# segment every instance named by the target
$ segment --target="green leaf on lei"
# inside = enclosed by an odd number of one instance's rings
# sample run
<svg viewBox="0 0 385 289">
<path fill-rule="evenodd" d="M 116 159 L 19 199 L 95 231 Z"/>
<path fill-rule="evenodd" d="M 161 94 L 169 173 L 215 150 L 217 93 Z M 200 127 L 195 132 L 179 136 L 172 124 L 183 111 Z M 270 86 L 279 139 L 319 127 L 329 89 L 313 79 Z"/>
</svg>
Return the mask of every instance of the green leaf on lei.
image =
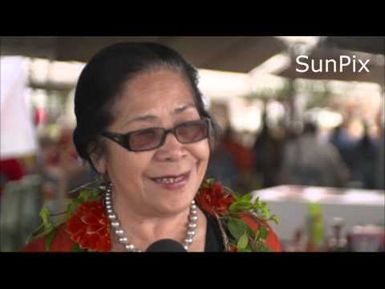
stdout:
<svg viewBox="0 0 385 289">
<path fill-rule="evenodd" d="M 280 221 L 278 216 L 277 215 L 273 215 L 270 219 L 272 221 L 276 224 L 279 224 Z"/>
<path fill-rule="evenodd" d="M 53 217 L 52 213 L 50 212 L 48 208 L 44 207 L 40 210 L 39 214 L 41 221 L 41 223 L 38 228 L 37 227 L 28 238 L 27 243 L 29 243 L 32 239 L 39 238 L 45 236 L 50 233 L 55 229 L 55 224 L 53 224 L 50 220 L 51 217 Z"/>
<path fill-rule="evenodd" d="M 79 244 L 76 243 L 72 248 L 72 252 L 85 252 L 85 250 L 80 247 Z"/>
<path fill-rule="evenodd" d="M 268 231 L 267 227 L 263 226 L 261 226 L 259 231 L 260 233 L 260 238 L 264 239 L 265 240 L 266 240 L 268 235 Z"/>
<path fill-rule="evenodd" d="M 243 220 L 236 218 L 230 217 L 228 223 L 228 228 L 231 234 L 235 239 L 236 240 L 240 239 L 243 234 L 246 233 L 251 236 L 255 235 L 254 234 L 252 230 Z"/>
<path fill-rule="evenodd" d="M 247 194 L 245 194 L 239 197 L 238 200 L 241 201 L 247 202 L 251 203 L 252 197 L 253 196 L 249 193 Z"/>
<path fill-rule="evenodd" d="M 229 210 L 232 214 L 233 213 L 247 212 L 253 209 L 253 205 L 251 201 L 252 196 L 250 195 L 252 194 L 246 194 L 242 196 L 233 196 L 235 197 L 235 201 L 230 205 Z"/>
<path fill-rule="evenodd" d="M 228 228 L 232 236 L 237 240 L 242 236 L 247 229 L 247 225 L 241 220 L 240 219 L 230 218 L 228 222 Z"/>
<path fill-rule="evenodd" d="M 80 205 L 86 202 L 99 200 L 101 196 L 100 191 L 99 191 L 95 189 L 84 189 L 79 192 L 79 193 L 78 197 L 74 198 L 68 205 L 67 209 L 67 213 L 68 217 L 72 215 L 77 209 Z"/>
<path fill-rule="evenodd" d="M 215 179 L 213 178 L 206 178 L 204 181 L 204 185 L 208 186 L 212 186 L 215 181 Z"/>
<path fill-rule="evenodd" d="M 100 194 L 99 191 L 91 189 L 85 189 L 81 191 L 78 197 L 78 198 L 82 203 L 85 202 L 98 200 L 100 198 Z"/>
<path fill-rule="evenodd" d="M 239 239 L 237 243 L 237 248 L 240 249 L 246 249 L 248 245 L 248 237 L 246 233 L 244 233 Z"/>
<path fill-rule="evenodd" d="M 232 213 L 246 212 L 252 209 L 253 207 L 251 203 L 246 201 L 236 201 L 230 205 L 229 210 Z"/>
<path fill-rule="evenodd" d="M 52 223 L 50 222 L 49 218 L 51 214 L 48 208 L 44 208 L 40 211 L 39 215 L 42 221 L 42 223 L 44 231 L 48 231 L 52 229 L 54 227 Z"/>
<path fill-rule="evenodd" d="M 47 232 L 47 234 L 44 240 L 45 241 L 45 245 L 46 251 L 49 251 L 51 247 L 53 240 L 55 236 L 56 231 L 57 229 L 53 227 Z"/>
</svg>

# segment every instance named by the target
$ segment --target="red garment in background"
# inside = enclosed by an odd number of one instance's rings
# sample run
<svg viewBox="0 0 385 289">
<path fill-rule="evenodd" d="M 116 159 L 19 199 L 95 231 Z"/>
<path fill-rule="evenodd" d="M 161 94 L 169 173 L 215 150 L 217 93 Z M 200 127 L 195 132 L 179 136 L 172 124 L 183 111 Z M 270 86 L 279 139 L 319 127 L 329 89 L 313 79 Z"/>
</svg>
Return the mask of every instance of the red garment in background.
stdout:
<svg viewBox="0 0 385 289">
<path fill-rule="evenodd" d="M 34 123 L 35 125 L 39 125 L 44 123 L 46 122 L 47 114 L 44 108 L 40 107 L 37 107 L 34 112 Z"/>
<path fill-rule="evenodd" d="M 0 160 L 0 198 L 5 187 L 5 184 L 9 181 L 14 181 L 22 179 L 22 178 L 25 174 L 24 168 L 20 160 L 19 160 L 15 158 L 10 158 L 12 159 L 6 159 Z"/>
<path fill-rule="evenodd" d="M 254 169 L 254 159 L 253 152 L 249 149 L 231 140 L 224 140 L 222 144 L 225 150 L 234 156 L 234 160 L 237 164 L 241 171 L 250 171 Z"/>
<path fill-rule="evenodd" d="M 24 168 L 22 162 L 19 160 L 15 158 L 10 158 L 12 159 L 6 159 L 0 160 L 0 174 L 4 175 L 7 181 L 9 181 L 20 180 L 25 174 Z"/>
</svg>

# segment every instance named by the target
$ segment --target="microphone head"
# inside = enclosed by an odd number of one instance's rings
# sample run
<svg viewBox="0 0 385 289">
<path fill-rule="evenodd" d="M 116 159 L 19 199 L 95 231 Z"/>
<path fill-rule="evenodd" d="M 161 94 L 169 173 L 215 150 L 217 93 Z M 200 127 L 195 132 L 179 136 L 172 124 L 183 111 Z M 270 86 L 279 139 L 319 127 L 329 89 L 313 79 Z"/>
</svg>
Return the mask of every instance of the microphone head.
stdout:
<svg viewBox="0 0 385 289">
<path fill-rule="evenodd" d="M 153 243 L 147 248 L 146 252 L 187 252 L 183 246 L 183 245 L 176 241 L 171 239 L 162 239 Z"/>
</svg>

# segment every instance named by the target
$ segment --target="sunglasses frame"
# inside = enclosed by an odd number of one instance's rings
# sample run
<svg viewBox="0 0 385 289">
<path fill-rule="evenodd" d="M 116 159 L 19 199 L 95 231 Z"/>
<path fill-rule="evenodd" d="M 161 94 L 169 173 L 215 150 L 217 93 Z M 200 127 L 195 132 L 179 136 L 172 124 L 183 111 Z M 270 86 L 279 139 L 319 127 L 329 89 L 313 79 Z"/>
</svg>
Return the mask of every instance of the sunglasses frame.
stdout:
<svg viewBox="0 0 385 289">
<path fill-rule="evenodd" d="M 184 122 L 177 125 L 172 128 L 168 129 L 161 127 L 152 127 L 133 131 L 122 134 L 105 131 L 102 132 L 101 135 L 115 142 L 121 146 L 129 151 L 135 152 L 139 152 L 155 150 L 163 145 L 165 141 L 168 134 L 172 133 L 178 141 L 183 144 L 191 144 L 202 140 L 209 137 L 211 128 L 211 122 L 210 118 L 204 117 L 204 118 L 197 120 Z M 131 149 L 129 140 L 131 135 L 143 131 L 150 129 L 161 129 L 163 133 L 158 146 L 152 148 L 144 149 Z M 176 132 L 176 130 L 180 127 L 192 123 L 206 123 L 207 132 L 206 136 L 196 141 L 190 142 L 183 142 L 178 139 Z"/>
</svg>

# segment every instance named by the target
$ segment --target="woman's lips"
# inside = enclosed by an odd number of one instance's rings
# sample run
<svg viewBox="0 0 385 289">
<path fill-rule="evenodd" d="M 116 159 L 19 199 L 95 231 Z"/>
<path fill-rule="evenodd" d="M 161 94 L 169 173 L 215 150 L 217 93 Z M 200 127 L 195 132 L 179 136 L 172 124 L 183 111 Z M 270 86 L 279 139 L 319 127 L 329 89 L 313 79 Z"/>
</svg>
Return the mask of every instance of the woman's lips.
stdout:
<svg viewBox="0 0 385 289">
<path fill-rule="evenodd" d="M 190 171 L 187 172 L 179 175 L 167 175 L 159 177 L 151 178 L 150 178 L 153 182 L 165 189 L 171 190 L 178 189 L 179 189 L 186 185 L 187 182 L 190 176 Z"/>
</svg>

